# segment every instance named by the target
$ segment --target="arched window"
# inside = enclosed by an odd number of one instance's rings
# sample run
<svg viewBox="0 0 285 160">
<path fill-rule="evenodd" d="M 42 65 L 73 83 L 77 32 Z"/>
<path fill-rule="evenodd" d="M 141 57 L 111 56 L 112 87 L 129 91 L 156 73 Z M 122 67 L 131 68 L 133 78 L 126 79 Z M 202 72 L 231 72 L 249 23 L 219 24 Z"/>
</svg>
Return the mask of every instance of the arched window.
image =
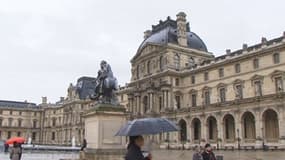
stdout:
<svg viewBox="0 0 285 160">
<path fill-rule="evenodd" d="M 180 57 L 177 53 L 174 57 L 174 61 L 175 69 L 178 70 L 180 69 Z"/>
<path fill-rule="evenodd" d="M 253 65 L 254 69 L 258 69 L 259 67 L 259 59 L 255 58 L 253 61 Z"/>
</svg>

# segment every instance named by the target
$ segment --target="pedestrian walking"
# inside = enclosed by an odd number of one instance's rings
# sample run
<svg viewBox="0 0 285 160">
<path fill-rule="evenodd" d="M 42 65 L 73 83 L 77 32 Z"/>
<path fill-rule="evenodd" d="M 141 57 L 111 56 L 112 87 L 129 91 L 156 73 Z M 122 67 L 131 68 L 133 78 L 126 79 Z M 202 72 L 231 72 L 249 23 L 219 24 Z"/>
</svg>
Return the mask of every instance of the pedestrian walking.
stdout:
<svg viewBox="0 0 285 160">
<path fill-rule="evenodd" d="M 131 136 L 130 139 L 127 149 L 127 153 L 125 159 L 126 160 L 151 160 L 151 155 L 150 153 L 142 152 L 141 149 L 144 144 L 144 138 L 141 136 Z"/>
<path fill-rule="evenodd" d="M 20 160 L 21 154 L 21 149 L 16 141 L 15 143 L 14 141 L 13 145 L 12 149 L 11 147 L 10 158 L 12 160 Z"/>
<path fill-rule="evenodd" d="M 87 147 L 87 143 L 86 139 L 83 139 L 83 142 L 81 147 L 81 151 L 82 151 Z"/>
<path fill-rule="evenodd" d="M 9 143 L 8 145 L 5 141 L 4 147 L 4 151 L 5 153 L 9 152 Z"/>
<path fill-rule="evenodd" d="M 194 152 L 192 160 L 203 160 L 202 153 L 200 146 L 196 145 L 194 149 L 195 149 L 195 154 Z"/>
<path fill-rule="evenodd" d="M 205 149 L 203 153 L 202 154 L 203 160 L 216 160 L 215 154 L 213 153 L 211 145 L 207 143 L 205 146 Z"/>
</svg>

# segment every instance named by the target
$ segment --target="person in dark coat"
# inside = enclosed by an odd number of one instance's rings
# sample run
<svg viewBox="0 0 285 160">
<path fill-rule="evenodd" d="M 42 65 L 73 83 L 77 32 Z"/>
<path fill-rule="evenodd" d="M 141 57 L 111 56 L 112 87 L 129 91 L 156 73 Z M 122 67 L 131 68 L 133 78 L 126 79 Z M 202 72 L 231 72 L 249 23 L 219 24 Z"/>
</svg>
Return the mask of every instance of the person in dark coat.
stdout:
<svg viewBox="0 0 285 160">
<path fill-rule="evenodd" d="M 202 154 L 203 160 L 216 160 L 215 154 L 213 153 L 212 148 L 210 144 L 206 144 L 205 146 L 205 150 Z"/>
<path fill-rule="evenodd" d="M 81 151 L 83 151 L 87 146 L 87 142 L 85 138 L 83 141 L 83 143 L 81 147 Z"/>
<path fill-rule="evenodd" d="M 200 146 L 195 146 L 194 150 L 195 148 L 195 154 L 194 152 L 192 160 L 203 160 L 202 153 L 201 155 L 201 150 Z"/>
<path fill-rule="evenodd" d="M 4 146 L 4 151 L 5 153 L 9 152 L 9 144 L 5 143 Z"/>
<path fill-rule="evenodd" d="M 141 148 L 144 144 L 144 140 L 142 136 L 131 136 L 130 139 L 127 149 L 127 153 L 125 159 L 126 160 L 151 160 L 151 154 L 149 153 L 144 156 L 143 151 L 142 153 Z"/>
</svg>

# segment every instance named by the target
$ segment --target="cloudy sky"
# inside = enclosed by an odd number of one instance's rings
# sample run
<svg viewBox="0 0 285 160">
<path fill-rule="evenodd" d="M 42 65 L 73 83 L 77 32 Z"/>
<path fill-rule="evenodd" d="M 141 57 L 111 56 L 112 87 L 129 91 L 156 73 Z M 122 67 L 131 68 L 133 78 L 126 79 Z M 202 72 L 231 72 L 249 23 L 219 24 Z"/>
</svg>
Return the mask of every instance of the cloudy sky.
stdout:
<svg viewBox="0 0 285 160">
<path fill-rule="evenodd" d="M 254 44 L 260 42 L 262 36 L 270 39 L 281 36 L 285 28 L 284 14 L 285 4 L 283 0 L 236 0 L 178 0 L 174 1 L 164 0 L 119 0 L 103 0 L 99 1 L 93 0 L 0 0 L 0 99 L 5 100 L 29 101 L 39 103 L 42 96 L 47 96 L 50 103 L 58 100 L 60 96 L 66 96 L 66 91 L 69 83 L 75 83 L 80 76 L 96 76 L 100 59 L 105 59 L 111 64 L 120 84 L 124 84 L 130 80 L 130 61 L 143 39 L 143 32 L 162 19 L 164 20 L 168 16 L 174 17 L 180 11 L 184 11 L 187 15 L 187 19 L 190 23 L 191 30 L 198 34 L 205 42 L 209 51 L 217 55 L 224 54 L 226 48 L 240 49 L 243 43 Z"/>
</svg>

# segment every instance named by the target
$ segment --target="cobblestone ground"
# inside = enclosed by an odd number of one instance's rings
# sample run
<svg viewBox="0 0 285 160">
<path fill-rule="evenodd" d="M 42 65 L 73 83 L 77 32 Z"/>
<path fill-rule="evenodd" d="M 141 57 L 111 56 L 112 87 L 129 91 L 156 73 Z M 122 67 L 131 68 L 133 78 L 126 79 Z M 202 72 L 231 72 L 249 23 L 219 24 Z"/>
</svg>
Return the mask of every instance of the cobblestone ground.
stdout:
<svg viewBox="0 0 285 160">
<path fill-rule="evenodd" d="M 215 152 L 217 156 L 218 155 L 222 155 L 224 156 L 224 160 L 285 160 L 285 152 L 283 151 L 269 151 L 265 152 L 259 151 L 239 151 L 241 152 L 235 151 L 218 151 L 220 152 Z M 77 152 L 75 153 L 64 153 L 54 152 L 51 152 L 47 153 L 24 153 L 23 156 L 22 160 L 50 160 L 69 159 L 78 159 L 79 156 Z M 165 150 L 159 150 L 153 152 L 153 160 L 192 160 L 192 156 L 193 152 L 191 151 L 183 150 L 185 151 Z M 0 160 L 9 160 L 9 156 L 8 154 L 0 153 Z"/>
</svg>

